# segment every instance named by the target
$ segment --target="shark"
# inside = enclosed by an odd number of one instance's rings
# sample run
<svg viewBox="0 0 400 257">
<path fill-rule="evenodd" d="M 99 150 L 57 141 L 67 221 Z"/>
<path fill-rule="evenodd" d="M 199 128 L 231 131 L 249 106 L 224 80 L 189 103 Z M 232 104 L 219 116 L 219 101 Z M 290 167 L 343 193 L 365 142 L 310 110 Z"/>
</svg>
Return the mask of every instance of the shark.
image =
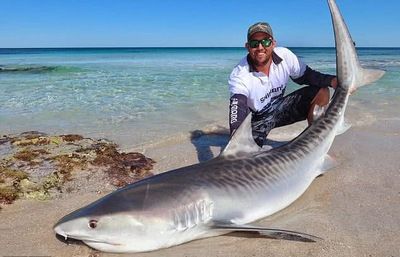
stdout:
<svg viewBox="0 0 400 257">
<path fill-rule="evenodd" d="M 378 80 L 385 72 L 380 70 L 365 69 L 361 67 L 354 44 L 344 20 L 334 0 L 328 0 L 334 30 L 336 51 L 336 66 L 338 85 L 327 108 L 322 111 L 317 109 L 318 117 L 300 135 L 285 144 L 269 150 L 260 149 L 253 139 L 251 129 L 251 113 L 245 120 L 232 137 L 220 155 L 208 161 L 172 170 L 135 182 L 113 192 L 61 218 L 54 226 L 55 233 L 62 237 L 80 240 L 89 246 L 100 251 L 121 253 L 128 252 L 146 252 L 174 246 L 197 239 L 221 235 L 236 231 L 251 232 L 274 238 L 292 238 L 308 242 L 317 241 L 319 237 L 304 233 L 289 230 L 260 227 L 253 223 L 287 207 L 303 194 L 315 178 L 326 171 L 331 165 L 332 160 L 327 154 L 337 134 L 342 133 L 347 126 L 344 120 L 344 113 L 351 93 L 360 87 Z"/>
</svg>

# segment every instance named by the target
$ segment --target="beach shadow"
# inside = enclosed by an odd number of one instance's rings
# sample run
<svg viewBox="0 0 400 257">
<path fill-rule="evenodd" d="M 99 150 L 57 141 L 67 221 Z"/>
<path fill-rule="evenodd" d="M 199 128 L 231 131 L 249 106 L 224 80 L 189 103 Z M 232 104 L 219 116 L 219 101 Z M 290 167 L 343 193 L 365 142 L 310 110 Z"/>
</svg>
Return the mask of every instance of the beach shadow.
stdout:
<svg viewBox="0 0 400 257">
<path fill-rule="evenodd" d="M 191 132 L 191 142 L 194 146 L 196 150 L 199 162 L 204 162 L 214 158 L 214 154 L 211 148 L 216 146 L 219 150 L 218 155 L 223 151 L 225 147 L 228 143 L 230 139 L 230 134 L 228 129 L 222 127 L 210 132 L 206 132 L 202 130 L 196 130 Z M 263 147 L 263 150 L 269 150 L 280 146 L 287 143 L 289 141 L 278 141 L 267 139 Z"/>
<path fill-rule="evenodd" d="M 267 149 L 268 148 L 273 149 L 271 148 L 276 148 L 285 144 L 289 142 L 290 141 L 278 141 L 270 139 L 267 138 L 265 142 L 264 143 L 263 149 Z"/>
<path fill-rule="evenodd" d="M 200 130 L 196 130 L 191 132 L 191 142 L 196 149 L 197 154 L 199 162 L 203 162 L 211 159 L 215 157 L 210 147 L 215 147 L 219 148 L 219 153 L 222 152 L 225 147 L 229 141 L 230 137 L 229 130 L 224 128 L 219 128 L 216 130 L 211 132 L 207 132 Z"/>
</svg>

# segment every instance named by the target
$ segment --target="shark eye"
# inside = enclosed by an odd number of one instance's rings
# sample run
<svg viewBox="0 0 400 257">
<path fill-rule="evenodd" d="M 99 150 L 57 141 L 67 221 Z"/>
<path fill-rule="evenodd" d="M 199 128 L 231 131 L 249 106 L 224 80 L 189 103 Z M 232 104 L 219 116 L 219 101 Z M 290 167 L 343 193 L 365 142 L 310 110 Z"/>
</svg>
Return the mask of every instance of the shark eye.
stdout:
<svg viewBox="0 0 400 257">
<path fill-rule="evenodd" d="M 89 228 L 92 228 L 93 229 L 97 227 L 97 220 L 90 220 L 88 224 Z"/>
</svg>

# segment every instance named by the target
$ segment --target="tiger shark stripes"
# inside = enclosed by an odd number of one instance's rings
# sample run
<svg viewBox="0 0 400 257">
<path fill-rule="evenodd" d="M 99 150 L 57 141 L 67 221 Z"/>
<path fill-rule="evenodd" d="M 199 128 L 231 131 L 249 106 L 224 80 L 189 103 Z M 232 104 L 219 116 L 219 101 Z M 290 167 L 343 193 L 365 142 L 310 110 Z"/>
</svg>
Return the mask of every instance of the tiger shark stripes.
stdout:
<svg viewBox="0 0 400 257">
<path fill-rule="evenodd" d="M 323 172 L 329 162 L 328 151 L 337 133 L 341 132 L 344 122 L 344 114 L 350 93 L 361 86 L 378 80 L 384 73 L 383 71 L 362 69 L 360 65 L 354 45 L 346 25 L 334 0 L 327 0 L 331 12 L 336 44 L 337 74 L 339 84 L 326 111 L 297 137 L 286 144 L 268 151 L 259 148 L 252 139 L 250 115 L 241 125 L 221 155 L 209 161 L 170 171 L 133 183 L 65 216 L 54 227 L 55 232 L 63 237 L 81 240 L 91 247 L 101 251 L 112 252 L 145 252 L 173 246 L 196 239 L 220 235 L 234 231 L 257 232 L 266 236 L 279 238 L 286 235 L 307 241 L 315 241 L 317 237 L 298 232 L 260 227 L 250 224 L 288 206 L 303 194 L 315 178 Z"/>
</svg>

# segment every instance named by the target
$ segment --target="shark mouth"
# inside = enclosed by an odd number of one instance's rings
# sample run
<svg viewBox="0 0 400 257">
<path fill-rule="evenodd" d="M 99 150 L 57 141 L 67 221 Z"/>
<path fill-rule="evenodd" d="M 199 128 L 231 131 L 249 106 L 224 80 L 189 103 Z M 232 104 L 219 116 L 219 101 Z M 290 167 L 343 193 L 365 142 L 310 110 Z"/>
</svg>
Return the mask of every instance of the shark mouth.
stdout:
<svg viewBox="0 0 400 257">
<path fill-rule="evenodd" d="M 98 240 L 82 236 L 69 235 L 61 231 L 56 231 L 56 235 L 64 240 L 68 244 L 74 244 L 77 242 L 81 241 L 86 244 L 102 244 L 116 246 L 120 246 L 123 244 L 107 241 Z"/>
</svg>

